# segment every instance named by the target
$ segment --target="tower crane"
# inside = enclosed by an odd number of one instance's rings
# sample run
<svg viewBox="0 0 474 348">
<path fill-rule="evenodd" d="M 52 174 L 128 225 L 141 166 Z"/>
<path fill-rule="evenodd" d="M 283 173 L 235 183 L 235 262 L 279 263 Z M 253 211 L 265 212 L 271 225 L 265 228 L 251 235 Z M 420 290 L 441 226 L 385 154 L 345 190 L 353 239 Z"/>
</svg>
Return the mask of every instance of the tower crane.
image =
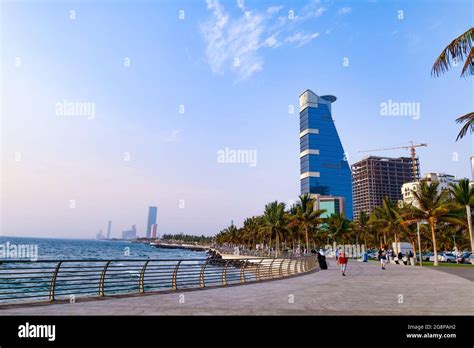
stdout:
<svg viewBox="0 0 474 348">
<path fill-rule="evenodd" d="M 357 151 L 361 153 L 366 152 L 384 151 L 388 150 L 401 149 L 410 149 L 412 162 L 413 175 L 413 179 L 416 180 L 418 179 L 417 175 L 416 160 L 416 153 L 415 148 L 418 147 L 425 147 L 429 145 L 425 143 L 415 144 L 414 145 L 413 141 L 410 141 L 411 145 L 407 146 L 394 147 L 390 148 L 386 148 L 369 150 Z"/>
</svg>

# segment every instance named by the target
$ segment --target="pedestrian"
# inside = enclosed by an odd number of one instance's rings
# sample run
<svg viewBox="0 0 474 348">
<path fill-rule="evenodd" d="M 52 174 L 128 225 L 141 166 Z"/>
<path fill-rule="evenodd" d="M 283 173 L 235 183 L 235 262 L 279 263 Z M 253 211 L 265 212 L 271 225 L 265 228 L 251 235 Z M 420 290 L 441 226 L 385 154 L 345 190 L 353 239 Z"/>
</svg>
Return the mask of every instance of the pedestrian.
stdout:
<svg viewBox="0 0 474 348">
<path fill-rule="evenodd" d="M 342 274 L 342 276 L 345 276 L 345 273 L 347 265 L 348 260 L 346 256 L 344 251 L 341 251 L 338 258 L 338 263 L 340 266 Z"/>
<path fill-rule="evenodd" d="M 378 253 L 378 259 L 379 259 L 381 264 L 382 270 L 385 270 L 385 268 L 387 260 L 387 255 L 388 255 L 383 246 L 382 246 Z"/>
<path fill-rule="evenodd" d="M 320 249 L 320 250 L 317 256 L 320 268 L 323 270 L 327 269 L 328 268 L 326 260 L 325 253 L 323 249 Z"/>
</svg>

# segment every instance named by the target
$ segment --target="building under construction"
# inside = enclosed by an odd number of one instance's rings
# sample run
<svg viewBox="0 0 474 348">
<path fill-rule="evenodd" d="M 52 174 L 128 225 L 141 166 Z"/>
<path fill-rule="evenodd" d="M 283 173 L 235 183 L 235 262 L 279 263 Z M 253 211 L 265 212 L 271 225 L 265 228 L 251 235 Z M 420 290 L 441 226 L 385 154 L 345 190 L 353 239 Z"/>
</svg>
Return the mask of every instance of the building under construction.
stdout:
<svg viewBox="0 0 474 348">
<path fill-rule="evenodd" d="M 418 181 L 420 176 L 419 166 L 419 162 L 418 158 L 405 157 L 393 158 L 387 157 L 369 156 L 352 165 L 353 191 L 353 211 L 354 219 L 358 219 L 360 212 L 364 211 L 369 214 L 373 211 L 375 207 L 380 206 L 384 197 L 387 196 L 394 202 L 402 199 L 401 188 L 404 183 Z"/>
</svg>

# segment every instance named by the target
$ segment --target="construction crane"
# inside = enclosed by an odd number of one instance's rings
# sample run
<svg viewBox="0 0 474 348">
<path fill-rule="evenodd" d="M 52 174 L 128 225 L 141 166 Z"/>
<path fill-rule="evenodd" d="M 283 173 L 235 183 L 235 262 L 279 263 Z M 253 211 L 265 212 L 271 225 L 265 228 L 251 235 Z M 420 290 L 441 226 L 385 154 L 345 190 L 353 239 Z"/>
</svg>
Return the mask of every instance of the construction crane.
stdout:
<svg viewBox="0 0 474 348">
<path fill-rule="evenodd" d="M 412 162 L 413 176 L 414 180 L 417 180 L 417 176 L 416 157 L 416 153 L 415 148 L 418 147 L 425 147 L 429 145 L 425 143 L 415 144 L 414 145 L 413 141 L 410 141 L 411 145 L 409 146 L 394 147 L 390 148 L 377 149 L 360 151 L 358 152 L 369 152 L 382 151 L 400 149 L 410 149 Z"/>
</svg>

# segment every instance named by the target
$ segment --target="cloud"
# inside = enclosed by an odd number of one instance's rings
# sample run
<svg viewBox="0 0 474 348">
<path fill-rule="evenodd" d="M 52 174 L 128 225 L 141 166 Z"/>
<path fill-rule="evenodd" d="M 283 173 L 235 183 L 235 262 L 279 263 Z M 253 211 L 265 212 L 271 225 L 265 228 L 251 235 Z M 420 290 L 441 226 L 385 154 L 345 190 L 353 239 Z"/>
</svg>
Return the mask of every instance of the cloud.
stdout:
<svg viewBox="0 0 474 348">
<path fill-rule="evenodd" d="M 206 54 L 213 73 L 222 73 L 225 66 L 238 73 L 242 79 L 246 79 L 256 72 L 262 70 L 263 64 L 263 58 L 257 53 L 261 43 L 261 36 L 264 30 L 264 18 L 256 12 L 246 11 L 240 18 L 232 20 L 221 5 L 217 0 L 207 0 L 207 8 L 213 11 L 213 19 L 205 23 L 202 29 L 207 45 Z"/>
<path fill-rule="evenodd" d="M 292 44 L 296 44 L 296 47 L 300 47 L 307 44 L 314 39 L 319 36 L 319 33 L 317 32 L 310 34 L 304 34 L 300 32 L 297 33 L 287 38 L 284 41 Z"/>
<path fill-rule="evenodd" d="M 282 46 L 286 43 L 299 47 L 308 43 L 318 36 L 318 33 L 309 34 L 295 33 L 299 24 L 304 20 L 319 17 L 324 13 L 325 9 L 319 6 L 319 1 L 314 0 L 297 12 L 301 15 L 290 20 L 286 17 L 278 15 L 284 6 L 271 6 L 263 10 L 249 9 L 245 7 L 244 0 L 237 0 L 237 6 L 240 10 L 237 15 L 231 15 L 218 0 L 206 0 L 207 8 L 212 14 L 208 20 L 201 24 L 201 30 L 206 46 L 206 57 L 213 73 L 223 74 L 227 71 L 231 71 L 237 75 L 239 80 L 245 80 L 263 69 L 264 64 L 263 49 L 273 49 Z M 278 41 L 279 35 L 288 38 Z M 287 25 L 292 21 L 293 25 Z"/>
<path fill-rule="evenodd" d="M 178 135 L 180 132 L 180 130 L 174 130 L 169 134 L 165 135 L 163 139 L 163 142 L 176 142 L 178 139 Z"/>
<path fill-rule="evenodd" d="M 245 5 L 244 0 L 237 0 L 237 4 L 238 8 L 242 9 L 240 10 L 245 10 Z"/>
<path fill-rule="evenodd" d="M 278 13 L 283 7 L 284 6 L 271 6 L 267 9 L 267 13 L 271 15 Z"/>
<path fill-rule="evenodd" d="M 339 9 L 338 13 L 342 15 L 348 14 L 351 13 L 352 9 L 349 7 L 343 7 Z"/>
<path fill-rule="evenodd" d="M 281 45 L 276 38 L 276 34 L 272 35 L 265 39 L 264 44 L 264 46 L 269 47 L 279 47 Z"/>
<path fill-rule="evenodd" d="M 326 8 L 322 6 L 321 5 L 319 0 L 312 0 L 306 5 L 302 8 L 300 12 L 301 14 L 294 19 L 302 21 L 306 20 L 320 17 L 326 10 Z"/>
</svg>

